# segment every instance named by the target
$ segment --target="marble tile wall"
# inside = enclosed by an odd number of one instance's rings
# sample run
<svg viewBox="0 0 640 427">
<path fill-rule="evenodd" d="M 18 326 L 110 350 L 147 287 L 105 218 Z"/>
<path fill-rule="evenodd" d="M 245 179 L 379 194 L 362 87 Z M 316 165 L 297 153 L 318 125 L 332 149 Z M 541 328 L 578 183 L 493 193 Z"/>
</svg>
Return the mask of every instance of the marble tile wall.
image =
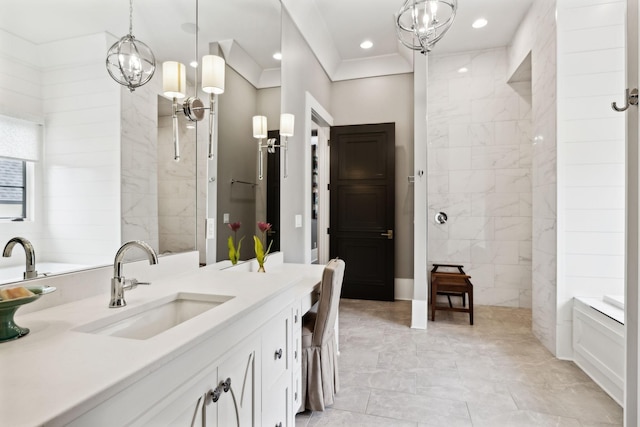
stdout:
<svg viewBox="0 0 640 427">
<path fill-rule="evenodd" d="M 181 158 L 179 162 L 174 162 L 174 150 L 172 132 L 172 116 L 163 116 L 158 119 L 157 147 L 158 177 L 158 212 L 159 242 L 160 252 L 179 252 L 195 249 L 196 211 L 196 129 L 187 129 L 184 117 L 179 117 L 179 131 L 180 153 Z"/>
<path fill-rule="evenodd" d="M 120 124 L 121 130 L 121 201 L 122 223 L 121 227 L 122 242 L 133 240 L 143 240 L 159 251 L 158 222 L 158 157 L 157 145 L 158 109 L 157 95 L 161 90 L 161 79 L 156 77 L 146 84 L 132 92 L 124 87 L 120 88 L 121 106 Z"/>
<path fill-rule="evenodd" d="M 622 90 L 625 86 L 625 14 L 626 2 L 622 0 L 596 0 L 586 3 L 580 0 L 558 0 L 558 259 L 559 265 L 557 297 L 558 311 L 557 356 L 571 358 L 572 310 L 572 297 L 577 296 L 601 297 L 606 294 L 624 295 L 625 231 L 625 115 L 614 111 L 609 107 L 612 100 L 622 100 Z"/>
<path fill-rule="evenodd" d="M 526 84 L 514 89 L 507 81 L 507 48 L 447 55 L 430 55 L 428 86 L 428 209 L 429 263 L 455 263 L 464 265 L 474 284 L 474 297 L 476 304 L 521 307 L 531 307 L 532 174 L 531 112 L 530 87 Z M 440 211 L 447 212 L 448 222 L 442 225 L 434 223 L 434 215 Z"/>
<path fill-rule="evenodd" d="M 532 226 L 534 238 L 532 244 L 532 329 L 536 337 L 554 354 L 556 353 L 557 285 L 557 139 L 557 116 L 556 93 L 557 88 L 556 69 L 557 64 L 556 33 L 556 0 L 539 0 L 534 2 L 529 13 L 533 16 L 535 32 L 532 48 L 532 104 L 533 142 L 532 174 L 533 196 L 533 219 Z"/>
</svg>

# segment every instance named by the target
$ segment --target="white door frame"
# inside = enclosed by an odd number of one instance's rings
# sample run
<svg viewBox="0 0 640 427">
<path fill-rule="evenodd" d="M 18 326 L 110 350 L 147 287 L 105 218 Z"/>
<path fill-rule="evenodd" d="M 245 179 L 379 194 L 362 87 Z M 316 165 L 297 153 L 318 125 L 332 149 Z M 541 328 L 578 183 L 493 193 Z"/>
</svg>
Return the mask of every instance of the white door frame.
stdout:
<svg viewBox="0 0 640 427">
<path fill-rule="evenodd" d="M 626 156 L 627 162 L 626 175 L 627 179 L 626 234 L 625 318 L 626 340 L 626 364 L 624 410 L 624 425 L 628 427 L 634 427 L 638 425 L 638 399 L 640 395 L 638 378 L 640 369 L 639 361 L 639 311 L 640 305 L 638 266 L 640 262 L 640 254 L 638 250 L 639 232 L 639 193 L 640 187 L 638 170 L 640 163 L 638 146 L 639 140 L 638 136 L 639 130 L 638 107 L 630 107 L 626 114 L 627 122 L 626 142 L 627 148 Z M 639 63 L 638 47 L 639 39 L 638 26 L 640 22 L 640 17 L 638 7 L 638 0 L 627 0 L 627 88 L 638 88 L 639 81 L 638 77 Z M 625 88 L 620 88 L 621 94 Z"/>
<path fill-rule="evenodd" d="M 320 190 L 319 197 L 318 230 L 318 264 L 326 264 L 329 258 L 328 237 L 326 231 L 329 226 L 329 221 L 328 214 L 322 215 L 329 206 L 329 202 L 327 186 L 329 178 L 326 174 L 321 172 L 328 170 L 328 155 L 322 155 L 328 152 L 328 138 L 321 144 L 320 137 L 317 146 L 319 161 L 318 167 L 319 173 L 319 186 Z M 327 128 L 333 125 L 333 118 L 325 108 L 307 91 L 305 94 L 305 133 L 309 147 L 313 123 L 322 128 Z M 305 190 L 305 197 L 307 201 L 308 211 L 307 217 L 311 219 L 311 210 L 312 190 L 310 184 Z M 306 231 L 309 243 L 311 240 L 311 229 L 310 225 Z M 307 258 L 310 262 L 311 254 L 311 249 L 310 244 L 305 249 L 309 256 Z M 309 182 L 311 181 L 311 166 L 309 162 L 308 168 Z M 304 221 L 309 224 L 312 221 Z"/>
</svg>

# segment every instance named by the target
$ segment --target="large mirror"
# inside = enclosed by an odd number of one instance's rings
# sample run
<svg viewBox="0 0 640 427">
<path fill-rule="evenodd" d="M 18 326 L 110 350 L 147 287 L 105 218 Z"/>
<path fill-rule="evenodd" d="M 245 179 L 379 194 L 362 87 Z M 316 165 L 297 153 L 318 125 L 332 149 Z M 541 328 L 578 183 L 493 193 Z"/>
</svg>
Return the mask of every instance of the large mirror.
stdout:
<svg viewBox="0 0 640 427">
<path fill-rule="evenodd" d="M 129 32 L 130 4 L 129 0 L 98 0 L 86 5 L 68 0 L 27 0 L 16 2 L 1 0 L 0 33 L 0 137 L 5 147 L 24 146 L 24 134 L 33 141 L 37 153 L 33 158 L 0 150 L 0 218 L 0 246 L 16 235 L 31 240 L 36 252 L 36 268 L 41 275 L 111 264 L 116 251 L 123 241 L 139 239 L 149 242 L 160 254 L 199 249 L 201 264 L 227 259 L 226 242 L 230 232 L 225 220 L 242 222 L 247 239 L 255 233 L 255 222 L 265 217 L 266 184 L 257 180 L 257 145 L 252 136 L 251 117 L 259 114 L 269 117 L 269 128 L 277 128 L 280 109 L 280 64 L 273 56 L 280 48 L 280 2 L 276 0 L 206 1 L 188 0 L 134 0 L 132 11 L 132 34 L 151 48 L 157 60 L 156 73 L 150 82 L 132 92 L 109 77 L 104 64 L 108 47 Z M 210 52 L 226 58 L 226 92 L 216 97 L 213 159 L 208 159 L 208 120 L 191 125 L 180 111 L 178 125 L 181 160 L 177 164 L 173 159 L 172 101 L 162 95 L 162 62 L 170 60 L 187 64 L 187 96 L 198 96 L 208 106 L 208 95 L 195 88 L 196 70 L 188 64 Z M 21 279 L 26 259 L 19 244 L 9 258 L 0 258 L 0 284 Z M 251 258 L 249 244 L 241 258 Z M 232 184 L 232 180 L 249 182 L 257 185 Z"/>
</svg>

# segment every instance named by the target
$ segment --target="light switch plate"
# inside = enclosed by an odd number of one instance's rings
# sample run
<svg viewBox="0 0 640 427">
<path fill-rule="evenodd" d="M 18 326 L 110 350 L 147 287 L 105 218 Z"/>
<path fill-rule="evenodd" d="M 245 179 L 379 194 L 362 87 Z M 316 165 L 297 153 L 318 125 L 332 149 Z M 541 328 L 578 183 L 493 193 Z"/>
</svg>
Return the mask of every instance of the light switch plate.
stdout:
<svg viewBox="0 0 640 427">
<path fill-rule="evenodd" d="M 297 214 L 296 216 L 295 214 L 295 228 L 301 228 L 302 226 L 302 215 Z"/>
<path fill-rule="evenodd" d="M 223 223 L 228 224 L 230 220 L 229 217 L 229 213 L 224 213 L 223 216 Z"/>
<path fill-rule="evenodd" d="M 206 229 L 206 238 L 209 239 L 214 239 L 215 237 L 215 218 L 207 218 L 206 223 L 207 228 Z"/>
</svg>

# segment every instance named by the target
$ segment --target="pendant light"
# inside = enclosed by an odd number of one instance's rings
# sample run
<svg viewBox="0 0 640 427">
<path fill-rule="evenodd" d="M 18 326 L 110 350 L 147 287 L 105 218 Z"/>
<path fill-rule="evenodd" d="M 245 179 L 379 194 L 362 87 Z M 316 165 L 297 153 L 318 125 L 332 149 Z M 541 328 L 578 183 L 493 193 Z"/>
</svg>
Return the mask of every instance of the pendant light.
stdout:
<svg viewBox="0 0 640 427">
<path fill-rule="evenodd" d="M 145 84 L 151 79 L 154 74 L 156 66 L 156 62 L 154 54 L 148 46 L 134 37 L 132 31 L 133 0 L 130 0 L 129 17 L 129 33 L 124 36 L 111 46 L 107 53 L 106 62 L 106 67 L 109 74 L 117 83 L 127 87 L 132 93 L 136 88 Z"/>
<path fill-rule="evenodd" d="M 396 16 L 396 28 L 398 37 L 404 46 L 414 50 L 419 50 L 422 54 L 426 54 L 431 51 L 432 47 L 442 38 L 452 25 L 457 11 L 457 0 L 406 0 Z"/>
</svg>

